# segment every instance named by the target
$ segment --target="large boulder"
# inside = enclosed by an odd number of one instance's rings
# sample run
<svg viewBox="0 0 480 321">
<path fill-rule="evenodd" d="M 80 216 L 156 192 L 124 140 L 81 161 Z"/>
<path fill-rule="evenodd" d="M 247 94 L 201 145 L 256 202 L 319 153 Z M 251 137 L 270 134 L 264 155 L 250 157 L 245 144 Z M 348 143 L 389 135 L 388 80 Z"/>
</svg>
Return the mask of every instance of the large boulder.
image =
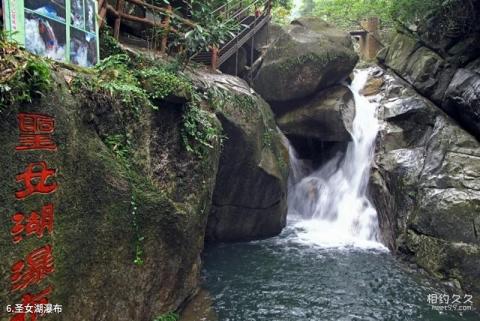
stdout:
<svg viewBox="0 0 480 321">
<path fill-rule="evenodd" d="M 315 97 L 306 103 L 286 113 L 277 119 L 278 125 L 287 136 L 294 136 L 306 139 L 312 138 L 323 141 L 336 142 L 350 141 L 353 121 L 355 114 L 355 105 L 352 92 L 346 86 L 334 86 L 318 93 Z"/>
<path fill-rule="evenodd" d="M 135 97 L 135 109 L 124 101 L 96 91 L 77 89 L 73 94 L 58 72 L 51 91 L 42 98 L 27 104 L 11 105 L 0 114 L 0 170 L 4 175 L 0 190 L 0 210 L 3 214 L 0 219 L 0 275 L 0 296 L 5 304 L 20 303 L 22 295 L 28 292 L 37 293 L 52 285 L 54 289 L 49 299 L 50 303 L 63 305 L 63 313 L 51 316 L 53 320 L 150 321 L 167 312 L 175 310 L 198 290 L 201 267 L 200 257 L 204 244 L 204 235 L 214 187 L 220 152 L 220 142 L 215 143 L 208 155 L 201 159 L 186 151 L 182 143 L 182 107 L 173 108 L 164 103 L 156 112 L 143 97 Z M 54 139 L 58 147 L 57 152 L 44 151 L 14 152 L 19 140 L 17 117 L 18 112 L 38 113 L 55 117 Z M 55 272 L 46 279 L 22 292 L 11 292 L 10 278 L 12 265 L 45 244 L 52 244 Z M 46 195 L 33 195 L 23 201 L 15 200 L 15 191 L 19 189 L 14 176 L 25 171 L 29 163 L 45 160 L 49 168 L 56 169 L 57 192 Z M 10 234 L 12 215 L 18 210 L 29 216 L 32 211 L 39 211 L 46 202 L 53 202 L 55 207 L 53 235 L 46 232 L 41 239 L 33 235 L 15 245 Z M 213 113 L 208 113 L 214 127 L 219 128 L 220 124 Z M 4 321 L 12 317 L 3 312 L 0 319 Z M 130 137 L 131 146 L 126 143 L 126 134 Z"/>
<path fill-rule="evenodd" d="M 273 113 L 269 105 L 242 80 L 238 78 L 226 75 L 204 74 L 202 83 L 213 83 L 224 92 L 223 97 L 215 110 L 222 125 L 225 137 L 223 145 L 213 198 L 211 212 L 209 217 L 206 236 L 208 241 L 240 241 L 265 238 L 279 234 L 285 226 L 287 210 L 286 198 L 287 194 L 288 162 L 288 150 L 276 126 Z"/>
<path fill-rule="evenodd" d="M 376 165 L 373 171 L 370 188 L 377 211 L 384 241 L 394 252 L 407 256 L 434 276 L 462 288 L 469 293 L 480 295 L 480 270 L 476 267 L 480 261 L 480 241 L 478 237 L 478 231 L 480 227 L 480 143 L 470 134 L 461 128 L 437 107 L 428 100 L 420 96 L 404 82 L 388 73 L 385 77 L 386 86 L 380 106 L 380 117 L 383 123 L 377 144 Z"/>
<path fill-rule="evenodd" d="M 466 69 L 468 69 L 472 71 L 478 73 L 476 74 L 480 74 L 480 58 L 477 58 L 477 59 L 469 63 L 466 67 Z"/>
<path fill-rule="evenodd" d="M 337 83 L 347 78 L 353 69 L 358 59 L 353 47 L 350 35 L 333 27 L 319 18 L 313 17 L 305 17 L 293 21 L 291 25 L 284 27 L 282 32 L 270 47 L 265 55 L 263 63 L 254 81 L 254 88 L 267 101 L 274 104 L 283 103 L 308 97 L 319 91 Z"/>
</svg>

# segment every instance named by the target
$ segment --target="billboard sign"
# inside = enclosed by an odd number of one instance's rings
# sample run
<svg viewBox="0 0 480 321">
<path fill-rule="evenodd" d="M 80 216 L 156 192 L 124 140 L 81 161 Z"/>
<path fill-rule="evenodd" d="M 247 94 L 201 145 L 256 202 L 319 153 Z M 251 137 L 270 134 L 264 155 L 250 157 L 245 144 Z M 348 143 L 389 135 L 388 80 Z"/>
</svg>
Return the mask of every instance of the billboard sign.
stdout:
<svg viewBox="0 0 480 321">
<path fill-rule="evenodd" d="M 19 43 L 32 53 L 59 61 L 68 62 L 86 67 L 94 66 L 99 60 L 99 43 L 98 39 L 97 6 L 96 0 L 3 0 L 4 16 L 4 27 L 9 33 L 11 38 Z"/>
</svg>

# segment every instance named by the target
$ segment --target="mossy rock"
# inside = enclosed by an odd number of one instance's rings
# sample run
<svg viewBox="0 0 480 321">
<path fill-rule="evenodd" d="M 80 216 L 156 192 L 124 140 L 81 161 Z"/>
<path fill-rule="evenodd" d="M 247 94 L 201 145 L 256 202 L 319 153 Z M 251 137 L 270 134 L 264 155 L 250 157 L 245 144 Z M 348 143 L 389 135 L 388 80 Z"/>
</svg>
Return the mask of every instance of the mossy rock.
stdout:
<svg viewBox="0 0 480 321">
<path fill-rule="evenodd" d="M 213 199 L 212 210 L 209 218 L 207 230 L 207 239 L 211 241 L 241 241 L 265 238 L 279 234 L 286 224 L 287 205 L 288 151 L 281 134 L 276 127 L 273 113 L 269 105 L 241 79 L 227 75 L 204 74 L 201 78 L 203 84 L 214 84 L 224 92 L 221 105 L 217 106 L 216 113 L 221 123 L 225 137 L 220 162 Z"/>
<path fill-rule="evenodd" d="M 480 271 L 478 268 L 478 262 L 480 262 L 480 247 L 473 245 L 461 243 L 451 243 L 434 237 L 418 234 L 410 229 L 406 235 L 406 247 L 413 253 L 416 263 L 438 279 L 449 281 L 454 281 L 451 283 L 460 285 L 468 294 L 477 295 L 480 293 Z"/>
<path fill-rule="evenodd" d="M 318 18 L 303 18 L 294 21 L 291 25 L 283 28 L 283 32 L 268 49 L 265 55 L 263 63 L 254 81 L 254 89 L 269 103 L 278 104 L 307 97 L 322 89 L 337 83 L 348 77 L 358 60 L 349 35 L 340 31 Z"/>
<path fill-rule="evenodd" d="M 33 249 L 48 243 L 53 245 L 55 272 L 37 285 L 27 288 L 30 293 L 37 293 L 51 284 L 55 291 L 49 298 L 50 302 L 63 305 L 63 313 L 49 316 L 53 320 L 85 321 L 151 321 L 157 316 L 176 309 L 197 290 L 200 270 L 200 254 L 203 248 L 205 231 L 221 147 L 216 143 L 211 153 L 201 160 L 186 151 L 181 142 L 182 108 L 175 109 L 161 106 L 158 112 L 151 111 L 150 105 L 137 106 L 142 112 L 138 118 L 132 118 L 126 110 L 132 108 L 99 93 L 71 93 L 60 72 L 56 74 L 54 88 L 41 99 L 28 104 L 10 106 L 0 114 L 0 147 L 0 170 L 5 178 L 0 190 L 2 217 L 0 223 L 0 252 L 2 259 L 0 266 L 0 295 L 2 302 L 11 304 L 20 303 L 22 292 L 10 293 L 10 268 L 15 261 L 22 259 Z M 14 152 L 18 141 L 17 112 L 37 112 L 55 117 L 56 123 L 54 138 L 58 148 L 57 152 L 38 151 L 26 152 Z M 17 210 L 27 214 L 42 207 L 47 201 L 55 204 L 55 225 L 53 234 L 39 239 L 34 236 L 25 238 L 20 244 L 14 245 L 10 235 L 11 217 Z M 34 195 L 23 201 L 16 201 L 14 194 L 18 187 L 15 183 L 15 176 L 23 171 L 29 163 L 45 160 L 49 167 L 57 170 L 58 191 L 49 195 Z M 133 157 L 128 166 L 103 143 L 107 136 L 127 131 L 131 134 Z M 137 255 L 144 261 L 141 265 L 134 264 Z M 137 208 L 133 217 L 132 195 Z M 5 321 L 10 318 L 2 313 L 0 320 Z"/>
<path fill-rule="evenodd" d="M 392 42 L 389 46 L 386 53 L 385 51 L 380 55 L 385 57 L 384 63 L 389 67 L 399 74 L 402 75 L 404 71 L 408 64 L 409 59 L 411 56 L 420 46 L 419 42 L 415 39 L 407 35 L 401 33 L 397 33 Z"/>
</svg>

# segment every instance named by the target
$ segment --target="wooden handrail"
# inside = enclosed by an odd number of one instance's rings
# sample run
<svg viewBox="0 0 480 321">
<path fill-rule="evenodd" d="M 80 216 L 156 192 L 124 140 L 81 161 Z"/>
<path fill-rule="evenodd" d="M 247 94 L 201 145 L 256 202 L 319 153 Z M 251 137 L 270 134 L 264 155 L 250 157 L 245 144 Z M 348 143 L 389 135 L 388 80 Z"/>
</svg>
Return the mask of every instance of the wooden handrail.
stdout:
<svg viewBox="0 0 480 321">
<path fill-rule="evenodd" d="M 130 21 L 142 23 L 153 27 L 165 28 L 166 26 L 164 23 L 160 22 L 156 22 L 143 18 L 124 13 L 125 12 L 121 13 L 117 11 L 116 11 L 114 7 L 108 4 L 106 8 L 115 18 L 119 17 Z M 169 26 L 169 31 L 175 33 L 180 33 L 177 29 L 170 27 Z"/>
<path fill-rule="evenodd" d="M 138 0 L 125 0 L 127 1 L 134 4 L 156 11 L 164 13 L 166 15 L 170 15 L 170 17 L 178 20 L 184 24 L 191 27 L 196 27 L 197 24 L 190 20 L 182 17 L 176 14 L 171 10 L 168 9 L 168 6 L 167 8 L 157 7 L 157 6 L 146 3 L 144 1 Z"/>
<path fill-rule="evenodd" d="M 173 12 L 172 6 L 162 7 L 158 7 L 140 0 L 117 0 L 114 6 L 108 3 L 107 0 L 99 0 L 99 6 L 100 26 L 106 22 L 107 12 L 115 19 L 114 28 L 114 37 L 119 40 L 120 32 L 120 27 L 123 19 L 154 27 L 158 27 L 163 29 L 160 47 L 162 53 L 167 52 L 168 42 L 168 34 L 173 33 L 183 35 L 182 33 L 171 26 L 172 18 L 184 25 L 191 28 L 197 27 L 196 23 L 190 20 L 180 16 Z M 230 0 L 212 12 L 213 13 L 230 21 L 234 20 L 242 26 L 241 30 L 237 33 L 233 39 L 225 44 L 220 48 L 210 46 L 210 65 L 214 70 L 226 60 L 231 53 L 246 42 L 248 38 L 252 37 L 269 20 L 272 4 L 272 0 L 256 0 L 246 5 L 244 0 Z M 158 21 L 125 13 L 125 3 L 130 3 L 161 14 L 163 18 Z M 247 26 L 242 25 L 251 18 L 248 12 L 252 11 L 252 8 L 256 9 L 253 17 L 254 21 Z M 236 41 L 236 45 L 232 47 L 232 41 Z"/>
</svg>

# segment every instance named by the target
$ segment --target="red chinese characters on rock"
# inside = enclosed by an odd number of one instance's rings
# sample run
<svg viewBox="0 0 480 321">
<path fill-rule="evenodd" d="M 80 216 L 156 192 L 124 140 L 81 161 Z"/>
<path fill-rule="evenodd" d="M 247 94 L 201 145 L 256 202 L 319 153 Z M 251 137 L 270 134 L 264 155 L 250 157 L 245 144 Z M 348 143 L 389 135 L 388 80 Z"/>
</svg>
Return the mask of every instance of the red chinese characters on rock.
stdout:
<svg viewBox="0 0 480 321">
<path fill-rule="evenodd" d="M 25 214 L 18 212 L 12 216 L 12 221 L 14 224 L 11 230 L 11 234 L 13 238 L 13 243 L 18 244 L 23 240 L 23 232 L 27 236 L 37 235 L 38 238 L 42 238 L 44 234 L 45 230 L 50 234 L 53 232 L 54 220 L 54 208 L 53 204 L 48 204 L 43 206 L 41 210 L 41 215 L 36 212 L 32 212 L 29 217 L 25 218 Z"/>
<path fill-rule="evenodd" d="M 51 294 L 53 290 L 51 286 L 37 294 L 32 294 L 28 293 L 22 296 L 22 305 L 26 307 L 30 306 L 34 307 L 36 305 L 48 305 L 48 300 L 47 296 Z M 22 313 L 17 314 L 10 319 L 12 321 L 27 321 L 27 315 L 31 316 L 30 317 L 30 321 L 36 321 L 38 315 L 43 316 L 45 312 L 39 312 L 33 309 L 32 312 L 28 312 Z"/>
<path fill-rule="evenodd" d="M 49 178 L 54 177 L 56 173 L 56 169 L 48 169 L 46 162 L 42 161 L 41 162 L 29 164 L 25 172 L 20 174 L 16 176 L 17 183 L 23 183 L 23 188 L 15 193 L 16 198 L 20 200 L 37 193 L 43 194 L 47 194 L 51 193 L 55 191 L 57 187 L 57 182 L 48 182 Z"/>
<path fill-rule="evenodd" d="M 14 263 L 11 267 L 11 293 L 20 292 L 33 285 L 39 284 L 54 272 L 54 259 L 52 251 L 52 245 L 48 244 L 31 251 L 25 258 Z M 32 113 L 19 113 L 17 117 L 19 132 L 19 144 L 15 147 L 15 151 L 32 151 L 36 150 L 51 151 L 57 151 L 57 147 L 53 139 L 55 128 L 55 118 L 47 115 Z M 54 226 L 54 205 L 50 203 L 43 203 L 41 210 L 33 211 L 28 215 L 20 212 L 15 213 L 11 218 L 13 223 L 10 232 L 14 244 L 19 244 L 25 237 L 36 236 L 41 239 L 45 234 L 52 234 Z M 24 172 L 16 175 L 16 181 L 19 185 L 19 189 L 15 193 L 16 200 L 23 200 L 34 194 L 49 194 L 55 192 L 58 186 L 56 179 L 56 169 L 50 169 L 44 160 L 28 164 Z M 17 312 L 11 317 L 10 321 L 36 321 L 38 316 L 44 316 L 43 306 L 49 306 L 47 297 L 52 293 L 54 287 L 50 286 L 37 294 L 27 293 L 22 295 L 22 303 L 15 306 L 25 306 L 25 311 Z"/>
<path fill-rule="evenodd" d="M 52 245 L 46 245 L 35 250 L 28 254 L 26 260 L 21 260 L 13 264 L 11 270 L 12 274 L 11 276 L 12 292 L 26 289 L 29 286 L 38 283 L 44 279 L 50 274 L 54 272 L 54 261 L 52 253 Z"/>
<path fill-rule="evenodd" d="M 17 151 L 42 150 L 56 151 L 57 149 L 56 145 L 53 140 L 52 135 L 55 129 L 55 121 L 53 117 L 40 114 L 30 113 L 20 113 L 18 114 L 19 140 L 19 144 L 16 148 Z"/>
</svg>

